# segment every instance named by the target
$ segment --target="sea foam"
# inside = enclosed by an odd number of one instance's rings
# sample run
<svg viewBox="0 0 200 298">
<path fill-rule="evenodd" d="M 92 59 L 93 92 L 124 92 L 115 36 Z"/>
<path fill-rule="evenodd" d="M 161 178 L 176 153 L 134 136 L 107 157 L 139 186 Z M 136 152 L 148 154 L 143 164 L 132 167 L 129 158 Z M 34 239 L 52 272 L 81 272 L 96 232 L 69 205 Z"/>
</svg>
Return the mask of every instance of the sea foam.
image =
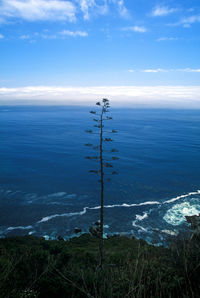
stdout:
<svg viewBox="0 0 200 298">
<path fill-rule="evenodd" d="M 198 215 L 200 211 L 200 205 L 192 205 L 188 202 L 184 202 L 179 204 L 174 205 L 171 209 L 168 210 L 163 218 L 166 222 L 172 225 L 177 226 L 182 224 L 185 222 L 186 222 L 185 216 Z"/>
<path fill-rule="evenodd" d="M 167 204 L 172 203 L 183 198 L 190 197 L 188 196 L 196 195 L 200 194 L 200 190 L 195 191 L 197 192 L 190 192 L 187 194 L 181 195 L 171 199 L 164 202 L 164 204 Z"/>
<path fill-rule="evenodd" d="M 10 231 L 19 229 L 24 230 L 28 230 L 33 228 L 33 226 L 29 225 L 31 226 L 23 226 L 9 227 L 8 226 L 7 231 Z"/>
<path fill-rule="evenodd" d="M 148 217 L 148 215 L 145 211 L 143 215 L 136 215 L 136 219 L 140 221 L 141 221 Z"/>
</svg>

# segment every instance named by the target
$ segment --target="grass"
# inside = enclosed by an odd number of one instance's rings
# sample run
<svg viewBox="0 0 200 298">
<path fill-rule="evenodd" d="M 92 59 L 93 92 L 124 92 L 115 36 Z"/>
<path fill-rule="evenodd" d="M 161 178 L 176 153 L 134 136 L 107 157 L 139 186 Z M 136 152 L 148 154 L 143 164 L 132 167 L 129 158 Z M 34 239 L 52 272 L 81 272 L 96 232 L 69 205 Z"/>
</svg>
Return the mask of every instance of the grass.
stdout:
<svg viewBox="0 0 200 298">
<path fill-rule="evenodd" d="M 76 298 L 81 297 L 109 298 L 116 297 L 134 297 L 138 298 L 143 297 L 177 297 L 182 297 L 195 298 L 200 296 L 200 239 L 196 236 L 189 240 L 176 240 L 170 248 L 159 247 L 155 247 L 146 243 L 142 240 L 132 239 L 126 237 L 114 236 L 104 241 L 104 265 L 102 271 L 98 267 L 99 260 L 98 249 L 98 240 L 87 233 L 78 238 L 74 238 L 69 241 L 47 241 L 41 238 L 37 238 L 29 236 L 0 239 L 0 298 L 50 297 L 72 297 Z"/>
</svg>

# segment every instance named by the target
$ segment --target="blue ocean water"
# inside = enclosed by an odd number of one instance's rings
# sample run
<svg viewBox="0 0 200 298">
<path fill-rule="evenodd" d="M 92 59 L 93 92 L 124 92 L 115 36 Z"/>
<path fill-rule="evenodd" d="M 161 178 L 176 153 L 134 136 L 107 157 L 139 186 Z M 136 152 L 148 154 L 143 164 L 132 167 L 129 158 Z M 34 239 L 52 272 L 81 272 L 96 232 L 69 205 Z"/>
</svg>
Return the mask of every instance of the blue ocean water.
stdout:
<svg viewBox="0 0 200 298">
<path fill-rule="evenodd" d="M 67 239 L 74 234 L 74 227 L 80 227 L 83 232 L 87 232 L 89 228 L 99 218 L 100 188 L 97 176 L 90 174 L 89 170 L 98 168 L 96 162 L 85 159 L 85 156 L 95 153 L 91 148 L 83 145 L 89 142 L 98 145 L 97 135 L 89 135 L 84 131 L 93 127 L 92 115 L 88 113 L 91 108 L 58 106 L 1 106 L 0 111 L 0 237 L 30 234 L 53 239 L 60 235 Z M 176 235 L 181 231 L 189 228 L 185 220 L 185 215 L 199 214 L 200 208 L 200 110 L 134 109 L 125 109 L 111 108 L 113 120 L 106 123 L 105 130 L 115 129 L 119 132 L 113 135 L 114 141 L 106 145 L 105 150 L 114 148 L 120 151 L 116 154 L 120 159 L 113 162 L 114 168 L 119 174 L 112 177 L 111 182 L 105 182 L 105 234 L 121 233 L 132 234 L 153 243 L 163 243 L 168 236 Z M 110 156 L 105 151 L 106 159 Z M 106 168 L 105 173 L 111 172 Z"/>
</svg>

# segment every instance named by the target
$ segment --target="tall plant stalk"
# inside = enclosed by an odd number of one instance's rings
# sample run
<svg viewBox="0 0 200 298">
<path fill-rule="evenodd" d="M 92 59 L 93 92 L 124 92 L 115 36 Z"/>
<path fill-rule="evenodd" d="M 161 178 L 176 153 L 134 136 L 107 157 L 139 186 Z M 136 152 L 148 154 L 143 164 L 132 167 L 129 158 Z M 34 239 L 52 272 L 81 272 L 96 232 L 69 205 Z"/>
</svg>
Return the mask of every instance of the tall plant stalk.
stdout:
<svg viewBox="0 0 200 298">
<path fill-rule="evenodd" d="M 94 229 L 92 227 L 90 230 L 92 234 L 99 238 L 99 267 L 102 268 L 103 262 L 103 255 L 104 257 L 103 248 L 104 226 L 104 195 L 105 175 L 113 175 L 118 173 L 116 171 L 112 171 L 112 173 L 108 173 L 104 174 L 104 168 L 112 169 L 114 165 L 110 163 L 110 160 L 114 161 L 118 159 L 118 157 L 111 157 L 111 159 L 105 159 L 105 152 L 109 153 L 117 152 L 117 150 L 112 148 L 113 149 L 104 151 L 104 143 L 110 142 L 114 141 L 108 137 L 104 137 L 105 134 L 110 133 L 116 133 L 116 130 L 106 131 L 104 128 L 104 123 L 108 120 L 112 120 L 112 117 L 106 115 L 109 111 L 110 106 L 108 99 L 102 99 L 102 101 L 96 103 L 96 104 L 100 110 L 100 114 L 96 111 L 90 111 L 91 114 L 95 115 L 95 118 L 93 119 L 97 124 L 94 125 L 95 129 L 97 129 L 97 132 L 93 130 L 87 130 L 88 133 L 93 134 L 97 134 L 99 137 L 99 145 L 95 146 L 89 143 L 85 145 L 94 149 L 100 153 L 95 156 L 86 156 L 87 159 L 94 160 L 98 161 L 99 169 L 95 170 L 90 170 L 90 174 L 91 173 L 97 174 L 100 178 L 101 191 L 100 196 L 100 215 L 99 226 Z M 110 178 L 106 180 L 110 182 Z"/>
<path fill-rule="evenodd" d="M 100 259 L 100 267 L 102 267 L 103 259 L 103 233 L 104 215 L 104 180 L 103 161 L 103 109 L 104 111 L 103 106 L 101 111 L 100 126 L 100 164 L 101 182 L 101 199 L 100 218 L 100 241 L 99 245 Z"/>
</svg>

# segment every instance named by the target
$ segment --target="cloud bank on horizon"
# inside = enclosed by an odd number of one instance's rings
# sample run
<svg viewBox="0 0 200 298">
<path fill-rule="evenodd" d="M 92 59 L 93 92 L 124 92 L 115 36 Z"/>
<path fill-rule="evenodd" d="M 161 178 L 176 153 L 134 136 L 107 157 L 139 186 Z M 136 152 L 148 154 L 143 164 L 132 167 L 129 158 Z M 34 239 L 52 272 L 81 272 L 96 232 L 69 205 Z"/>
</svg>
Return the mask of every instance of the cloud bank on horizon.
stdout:
<svg viewBox="0 0 200 298">
<path fill-rule="evenodd" d="M 112 106 L 131 107 L 148 107 L 171 108 L 200 108 L 200 86 L 124 86 L 112 86 L 90 87 L 58 87 L 38 86 L 34 87 L 4 88 L 0 88 L 0 105 L 18 104 L 29 105 L 92 105 L 101 98 L 109 98 L 112 103 Z"/>
</svg>

